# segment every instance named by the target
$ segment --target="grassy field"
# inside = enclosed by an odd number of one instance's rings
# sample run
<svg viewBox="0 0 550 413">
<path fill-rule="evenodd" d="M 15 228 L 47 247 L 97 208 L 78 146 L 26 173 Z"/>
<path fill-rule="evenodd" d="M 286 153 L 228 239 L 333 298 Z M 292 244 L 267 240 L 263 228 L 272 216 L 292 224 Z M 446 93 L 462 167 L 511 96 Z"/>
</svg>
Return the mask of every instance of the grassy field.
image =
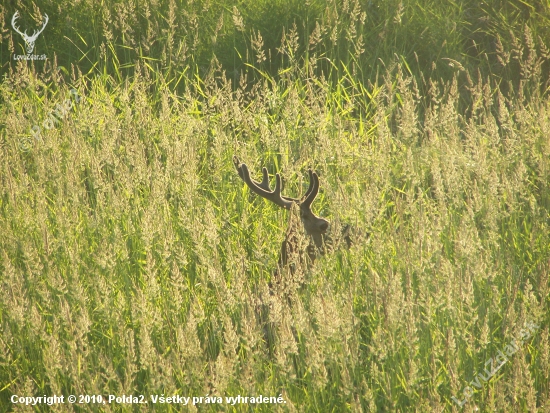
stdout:
<svg viewBox="0 0 550 413">
<path fill-rule="evenodd" d="M 16 1 L 0 10 L 9 34 L 2 34 L 2 80 L 0 90 L 0 411 L 195 412 L 550 412 L 550 116 L 547 5 L 509 2 L 500 9 L 499 3 L 379 2 L 360 3 L 311 1 L 307 7 L 289 1 L 268 3 L 159 2 L 138 7 L 126 0 L 110 6 L 96 2 L 62 2 L 27 9 Z M 262 167 L 283 174 L 285 195 L 298 196 L 308 187 L 307 168 L 318 171 L 321 189 L 313 210 L 331 221 L 334 232 L 347 223 L 355 229 L 354 245 L 321 257 L 304 274 L 304 283 L 289 283 L 288 295 L 270 294 L 269 285 L 291 214 L 250 193 L 231 163 L 234 154 L 249 165 L 257 180 Z M 36 42 L 36 49 L 49 56 L 46 62 L 9 60 L 26 45 L 8 25 L 15 10 L 21 10 L 21 26 L 47 11 L 51 24 Z M 64 404 L 26 406 L 20 397 L 64 396 Z M 108 396 L 142 396 L 148 404 L 128 404 Z M 163 404 L 159 397 L 182 396 Z M 77 395 L 77 404 L 69 404 L 68 395 Z"/>
</svg>

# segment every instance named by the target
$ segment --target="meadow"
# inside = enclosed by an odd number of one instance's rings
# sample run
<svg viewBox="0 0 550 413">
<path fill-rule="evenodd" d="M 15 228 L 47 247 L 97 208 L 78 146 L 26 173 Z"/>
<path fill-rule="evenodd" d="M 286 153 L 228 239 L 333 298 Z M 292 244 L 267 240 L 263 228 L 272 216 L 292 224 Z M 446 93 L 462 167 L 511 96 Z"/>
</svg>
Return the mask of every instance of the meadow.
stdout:
<svg viewBox="0 0 550 413">
<path fill-rule="evenodd" d="M 16 0 L 2 7 L 0 114 L 0 411 L 154 412 L 550 412 L 550 98 L 549 6 L 540 2 L 499 2 L 339 1 L 218 3 L 168 0 L 142 3 L 126 0 L 115 2 L 49 2 L 31 7 Z M 282 297 L 268 288 L 291 214 L 252 194 L 234 170 L 234 154 L 249 165 L 257 180 L 263 166 L 283 177 L 285 195 L 300 196 L 308 187 L 308 167 L 320 175 L 320 191 L 313 210 L 330 221 L 333 232 L 347 224 L 356 229 L 352 246 L 321 256 Z M 24 51 L 25 42 L 8 26 L 16 9 L 21 12 L 21 26 L 34 27 L 46 12 L 51 19 L 35 46 L 47 61 L 16 61 L 10 56 Z M 64 404 L 25 406 L 17 397 L 65 395 Z M 107 399 L 109 395 L 143 397 L 147 405 Z M 78 395 L 76 404 L 67 403 L 68 395 Z M 177 402 L 159 402 L 175 395 Z"/>
</svg>

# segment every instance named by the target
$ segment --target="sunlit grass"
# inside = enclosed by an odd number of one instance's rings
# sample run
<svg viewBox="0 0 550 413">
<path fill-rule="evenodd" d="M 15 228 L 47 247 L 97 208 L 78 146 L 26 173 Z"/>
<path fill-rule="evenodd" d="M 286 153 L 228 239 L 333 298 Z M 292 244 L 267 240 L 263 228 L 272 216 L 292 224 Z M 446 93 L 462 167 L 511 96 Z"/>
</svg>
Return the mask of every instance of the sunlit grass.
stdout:
<svg viewBox="0 0 550 413">
<path fill-rule="evenodd" d="M 230 7 L 219 21 L 217 6 L 203 7 L 207 26 L 190 22 L 186 38 L 178 34 L 179 3 L 169 2 L 165 9 L 141 10 L 139 19 L 117 17 L 119 26 L 99 26 L 99 7 L 90 18 L 95 30 L 70 39 L 81 48 L 81 67 L 62 70 L 50 60 L 41 72 L 19 61 L 0 84 L 0 412 L 30 410 L 10 402 L 11 395 L 146 395 L 151 409 L 150 395 L 221 396 L 225 403 L 190 406 L 156 405 L 154 411 L 401 411 L 546 411 L 550 405 L 548 321 L 550 253 L 550 103 L 546 92 L 549 52 L 529 27 L 518 28 L 507 16 L 520 16 L 522 8 L 493 10 L 493 20 L 471 33 L 498 33 L 509 27 L 521 35 L 500 45 L 478 73 L 472 60 L 462 60 L 463 38 L 449 25 L 448 42 L 455 55 L 429 49 L 455 16 L 479 15 L 481 6 L 452 3 L 446 17 L 438 6 L 371 2 L 369 20 L 378 26 L 359 25 L 362 9 L 352 2 L 336 17 L 335 4 L 298 11 L 325 24 L 304 48 L 303 26 L 286 26 L 276 64 L 267 47 L 275 41 L 255 31 L 253 43 Z M 321 257 L 306 271 L 304 284 L 291 284 L 285 297 L 268 289 L 290 214 L 251 194 L 238 176 L 231 160 L 236 155 L 258 173 L 263 166 L 284 176 L 284 194 L 299 196 L 307 188 L 307 168 L 316 169 L 322 185 L 313 210 L 331 221 L 335 229 L 348 223 L 355 231 L 354 245 Z M 529 321 L 539 326 L 531 339 L 460 408 L 451 398 L 464 399 L 464 390 L 486 363 L 515 338 Z M 231 31 L 221 23 L 234 24 L 240 40 L 230 39 L 243 65 L 227 71 L 225 56 L 203 65 L 208 42 L 202 38 L 216 32 L 222 44 Z M 286 405 L 227 405 L 225 396 L 283 396 Z M 136 411 L 132 405 L 80 405 L 76 411 Z M 266 14 L 262 2 L 241 11 L 245 25 Z M 427 36 L 424 55 L 414 54 L 404 37 Z M 160 42 L 152 42 L 155 18 L 170 23 Z M 374 38 L 378 52 L 361 52 L 361 41 Z M 56 110 L 68 98 L 75 103 L 62 117 Z M 197 18 L 196 5 L 187 7 L 187 19 Z M 333 44 L 328 27 L 341 29 Z M 221 21 L 218 32 L 205 30 Z"/>
<path fill-rule="evenodd" d="M 488 359 L 512 339 L 527 320 L 542 325 L 535 338 L 469 400 L 465 408 L 529 411 L 547 405 L 548 339 L 547 321 L 549 238 L 549 140 L 550 118 L 546 99 L 523 101 L 493 93 L 492 85 L 473 82 L 469 93 L 482 99 L 470 115 L 459 114 L 456 83 L 432 83 L 433 96 L 417 97 L 412 80 L 396 65 L 382 83 L 368 88 L 346 76 L 334 86 L 321 80 L 290 76 L 285 80 L 264 82 L 250 92 L 233 89 L 214 73 L 179 97 L 166 88 L 150 95 L 151 73 L 120 84 L 106 77 L 75 84 L 82 99 L 54 128 L 42 131 L 43 138 L 22 152 L 17 141 L 70 91 L 64 85 L 52 88 L 47 99 L 31 93 L 39 85 L 31 73 L 25 85 L 3 82 L 4 115 L 1 218 L 2 289 L 1 306 L 3 363 L 0 368 L 3 405 L 8 407 L 10 394 L 176 394 L 192 396 L 283 395 L 288 404 L 256 408 L 309 411 L 418 411 L 454 409 L 451 395 L 462 399 L 462 390 Z M 333 222 L 349 223 L 360 230 L 353 248 L 322 257 L 306 275 L 305 287 L 291 292 L 291 301 L 270 296 L 267 289 L 289 215 L 247 193 L 230 162 L 235 153 L 258 171 L 262 165 L 284 174 L 287 194 L 302 193 L 306 168 L 312 165 L 321 175 L 321 193 L 315 207 Z M 262 305 L 274 327 L 275 341 L 267 345 Z M 215 412 L 220 406 L 202 406 Z M 228 410 L 247 410 L 245 405 Z"/>
</svg>

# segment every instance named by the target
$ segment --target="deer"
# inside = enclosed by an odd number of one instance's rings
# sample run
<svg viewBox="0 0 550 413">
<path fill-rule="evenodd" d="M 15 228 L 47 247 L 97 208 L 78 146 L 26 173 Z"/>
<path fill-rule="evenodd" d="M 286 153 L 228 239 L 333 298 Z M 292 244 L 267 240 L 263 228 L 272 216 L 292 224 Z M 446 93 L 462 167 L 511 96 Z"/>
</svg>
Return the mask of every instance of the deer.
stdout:
<svg viewBox="0 0 550 413">
<path fill-rule="evenodd" d="M 305 235 L 307 246 L 302 242 L 304 237 L 299 232 L 299 226 L 292 214 L 285 238 L 282 242 L 278 262 L 278 268 L 275 272 L 276 277 L 280 275 L 280 271 L 289 268 L 291 273 L 294 273 L 298 264 L 311 267 L 319 255 L 324 255 L 333 243 L 327 231 L 330 225 L 329 221 L 315 214 L 312 210 L 312 205 L 319 192 L 319 175 L 310 169 L 308 170 L 309 180 L 309 187 L 304 196 L 299 199 L 281 195 L 282 181 L 279 172 L 275 176 L 275 188 L 271 191 L 267 168 L 262 167 L 262 181 L 258 182 L 251 178 L 249 168 L 245 163 L 241 163 L 238 157 L 234 156 L 233 161 L 239 176 L 252 192 L 287 210 L 297 207 L 299 211 L 299 216 Z M 352 245 L 349 233 L 349 225 L 343 229 L 342 236 L 348 247 Z"/>
<path fill-rule="evenodd" d="M 275 176 L 275 188 L 271 190 L 267 168 L 262 167 L 262 178 L 261 183 L 251 178 L 249 168 L 245 163 L 241 163 L 238 157 L 234 155 L 233 162 L 239 176 L 253 193 L 291 212 L 290 220 L 285 237 L 281 244 L 277 267 L 272 281 L 268 283 L 270 295 L 260 298 L 260 304 L 256 306 L 256 314 L 263 329 L 264 340 L 271 355 L 274 351 L 277 338 L 278 323 L 270 315 L 272 306 L 292 306 L 291 301 L 293 285 L 302 284 L 303 269 L 311 267 L 319 255 L 324 255 L 343 239 L 349 249 L 352 244 L 350 233 L 350 226 L 346 225 L 342 230 L 341 237 L 334 242 L 329 234 L 330 222 L 324 218 L 317 215 L 312 211 L 312 205 L 318 194 L 320 186 L 318 173 L 308 169 L 309 181 L 309 186 L 305 194 L 300 198 L 294 198 L 282 195 L 282 181 L 279 172 Z M 292 333 L 298 342 L 298 335 L 292 326 Z M 300 232 L 300 222 L 304 230 Z"/>
<path fill-rule="evenodd" d="M 43 23 L 41 28 L 37 30 L 34 30 L 33 34 L 29 36 L 26 30 L 22 33 L 19 28 L 16 26 L 16 22 L 19 17 L 19 13 L 20 12 L 16 11 L 13 16 L 11 21 L 13 29 L 19 34 L 20 34 L 25 42 L 27 54 L 32 54 L 35 45 L 35 41 L 45 28 L 49 20 L 48 14 L 44 14 L 43 19 Z"/>
<path fill-rule="evenodd" d="M 334 247 L 340 240 L 344 240 L 348 248 L 351 246 L 350 227 L 346 225 L 343 229 L 341 238 L 334 243 L 329 234 L 330 222 L 324 218 L 315 214 L 312 209 L 312 205 L 318 194 L 320 186 L 318 173 L 308 169 L 309 181 L 309 186 L 305 194 L 300 198 L 294 198 L 282 195 L 282 181 L 279 172 L 275 176 L 275 188 L 271 190 L 267 168 L 262 167 L 262 178 L 261 183 L 251 178 L 249 168 L 245 163 L 241 163 L 238 157 L 234 155 L 233 162 L 239 176 L 253 193 L 272 202 L 276 205 L 291 212 L 290 220 L 285 237 L 281 244 L 277 267 L 273 275 L 272 281 L 268 283 L 269 295 L 259 299 L 260 303 L 256 308 L 256 313 L 264 333 L 264 339 L 270 353 L 273 354 L 277 337 L 278 323 L 273 320 L 270 315 L 272 306 L 292 306 L 291 296 L 296 285 L 303 285 L 303 269 L 311 267 L 319 255 L 324 255 Z M 298 336 L 292 327 L 293 336 L 298 342 Z M 300 223 L 303 230 L 300 230 Z"/>
</svg>

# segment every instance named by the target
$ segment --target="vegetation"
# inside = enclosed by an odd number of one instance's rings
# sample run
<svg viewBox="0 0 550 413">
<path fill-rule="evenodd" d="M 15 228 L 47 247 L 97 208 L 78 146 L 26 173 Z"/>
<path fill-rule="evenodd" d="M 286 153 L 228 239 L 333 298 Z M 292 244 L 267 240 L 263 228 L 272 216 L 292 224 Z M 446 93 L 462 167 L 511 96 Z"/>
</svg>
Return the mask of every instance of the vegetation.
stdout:
<svg viewBox="0 0 550 413">
<path fill-rule="evenodd" d="M 289 0 L 228 3 L 123 0 L 116 2 L 64 1 L 29 7 L 15 0 L 0 8 L 4 28 L 0 31 L 3 79 L 0 94 L 0 412 L 30 411 L 31 407 L 12 403 L 12 396 L 64 395 L 66 404 L 33 406 L 33 411 L 297 411 L 312 412 L 547 411 L 550 406 L 550 281 L 550 131 L 548 3 L 513 0 L 481 2 Z M 282 174 L 289 197 L 306 192 L 308 166 L 319 172 L 321 189 L 313 209 L 331 222 L 335 231 L 347 223 L 357 229 L 354 246 L 320 257 L 303 275 L 304 283 L 291 283 L 285 296 L 270 293 L 269 286 L 290 213 L 250 193 L 234 169 L 233 154 L 257 171 L 263 166 Z M 24 53 L 24 41 L 8 26 L 15 9 L 20 11 L 20 27 L 33 27 L 45 12 L 51 19 L 34 47 L 49 57 L 47 61 L 13 60 L 11 55 Z M 145 395 L 148 405 L 95 403 L 70 405 L 65 398 L 69 395 Z M 532 334 L 493 376 L 488 364 L 530 325 Z M 153 395 L 223 398 L 223 403 L 153 404 Z M 283 397 L 285 404 L 226 403 L 225 397 Z"/>
</svg>

